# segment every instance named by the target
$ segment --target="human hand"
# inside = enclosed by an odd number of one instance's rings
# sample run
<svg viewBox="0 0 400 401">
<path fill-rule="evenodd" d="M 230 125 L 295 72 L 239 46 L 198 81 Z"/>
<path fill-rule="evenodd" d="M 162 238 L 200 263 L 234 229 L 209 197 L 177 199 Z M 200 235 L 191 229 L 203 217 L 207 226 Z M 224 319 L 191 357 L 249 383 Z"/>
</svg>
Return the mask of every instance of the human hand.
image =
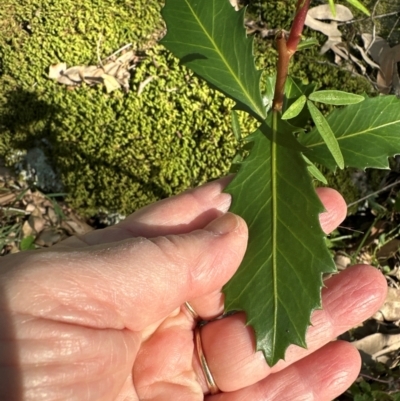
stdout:
<svg viewBox="0 0 400 401">
<path fill-rule="evenodd" d="M 272 368 L 268 367 L 261 353 L 254 353 L 254 336 L 251 328 L 245 326 L 244 314 L 237 314 L 208 324 L 202 328 L 201 337 L 208 364 L 221 393 L 209 396 L 207 385 L 194 348 L 193 337 L 194 321 L 183 304 L 188 300 L 200 316 L 207 319 L 220 315 L 223 310 L 223 298 L 220 291 L 238 267 L 246 248 L 247 230 L 243 220 L 229 213 L 218 218 L 229 209 L 230 196 L 221 192 L 225 181 L 217 181 L 142 209 L 117 226 L 93 232 L 81 238 L 74 237 L 50 249 L 7 256 L 1 259 L 0 296 L 0 400 L 24 400 L 130 401 L 137 400 L 231 401 L 292 400 L 331 400 L 346 389 L 357 376 L 360 364 L 359 354 L 347 343 L 333 340 L 340 334 L 364 320 L 376 311 L 385 298 L 386 282 L 378 270 L 367 266 L 356 266 L 328 279 L 323 292 L 323 310 L 315 311 L 307 337 L 308 350 L 291 345 L 285 359 Z M 345 216 L 344 200 L 333 190 L 319 189 L 319 194 L 328 212 L 321 215 L 321 225 L 327 233 L 335 228 Z"/>
</svg>

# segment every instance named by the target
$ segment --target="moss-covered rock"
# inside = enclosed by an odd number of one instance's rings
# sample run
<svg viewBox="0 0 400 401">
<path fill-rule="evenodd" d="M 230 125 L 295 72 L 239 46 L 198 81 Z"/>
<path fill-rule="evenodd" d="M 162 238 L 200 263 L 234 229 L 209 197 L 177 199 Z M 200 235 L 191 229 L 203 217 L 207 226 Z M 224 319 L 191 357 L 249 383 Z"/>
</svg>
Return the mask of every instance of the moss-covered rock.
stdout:
<svg viewBox="0 0 400 401">
<path fill-rule="evenodd" d="M 0 11 L 3 24 L 0 36 L 1 75 L 0 84 L 3 89 L 0 98 L 1 153 L 7 156 L 14 149 L 40 145 L 47 149 L 61 177 L 73 205 L 90 213 L 100 208 L 127 213 L 146 204 L 222 175 L 228 171 L 236 146 L 230 127 L 230 110 L 232 103 L 202 83 L 183 67 L 163 47 L 155 46 L 146 51 L 145 59 L 132 74 L 130 93 L 114 92 L 108 96 L 101 87 L 82 86 L 71 91 L 47 79 L 46 75 L 49 65 L 63 61 L 69 65 L 96 64 L 99 45 L 102 58 L 131 41 L 137 49 L 145 48 L 162 25 L 160 18 L 161 1 L 123 2 L 116 0 L 82 2 L 68 1 L 56 4 L 52 1 L 32 1 L 27 5 L 15 0 L 6 0 L 6 7 Z M 139 85 L 149 77 L 154 78 L 138 96 Z"/>
<path fill-rule="evenodd" d="M 28 149 L 34 146 L 44 148 L 59 173 L 72 205 L 88 213 L 103 209 L 128 213 L 146 204 L 225 174 L 228 170 L 237 145 L 230 128 L 230 109 L 233 103 L 211 89 L 183 67 L 163 47 L 153 44 L 163 28 L 160 16 L 161 0 L 92 0 L 55 2 L 51 0 L 3 0 L 0 10 L 0 140 L 0 154 L 10 157 L 14 149 Z M 130 41 L 137 50 L 146 49 L 144 61 L 132 72 L 131 91 L 127 94 L 118 91 L 107 95 L 101 87 L 82 86 L 71 91 L 47 78 L 48 67 L 53 63 L 66 62 L 68 66 L 97 64 L 99 56 L 104 58 Z M 312 53 L 299 54 L 292 74 L 325 87 L 337 87 L 357 92 L 366 91 L 364 84 L 336 68 L 315 62 L 317 49 Z M 270 26 L 288 27 L 293 14 L 286 1 L 265 2 Z M 271 42 L 256 40 L 257 64 L 273 73 L 277 54 Z M 149 77 L 153 78 L 139 96 L 138 87 Z M 253 124 L 242 122 L 242 126 L 248 131 Z"/>
</svg>

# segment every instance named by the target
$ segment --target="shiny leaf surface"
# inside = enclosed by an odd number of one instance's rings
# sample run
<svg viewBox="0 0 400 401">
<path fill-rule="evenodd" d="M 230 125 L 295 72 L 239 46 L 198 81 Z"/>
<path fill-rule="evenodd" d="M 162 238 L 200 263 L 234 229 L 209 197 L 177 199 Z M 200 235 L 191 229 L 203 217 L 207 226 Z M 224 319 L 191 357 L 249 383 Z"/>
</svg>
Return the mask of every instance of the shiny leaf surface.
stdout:
<svg viewBox="0 0 400 401">
<path fill-rule="evenodd" d="M 341 91 L 333 90 L 324 90 L 320 91 L 317 91 L 310 94 L 309 99 L 313 101 L 322 103 L 327 104 L 340 106 L 343 105 L 347 105 L 356 104 L 361 102 L 365 100 L 363 96 Z"/>
<path fill-rule="evenodd" d="M 330 152 L 337 165 L 342 169 L 344 168 L 344 160 L 337 140 L 329 124 L 323 115 L 318 109 L 311 101 L 307 101 L 307 105 L 313 120 L 317 129 L 327 148 Z"/>
<path fill-rule="evenodd" d="M 284 120 L 291 119 L 296 117 L 300 114 L 304 107 L 307 100 L 306 96 L 302 95 L 293 103 L 291 105 L 284 113 L 282 116 L 283 121 Z"/>
<path fill-rule="evenodd" d="M 197 0 L 167 0 L 162 12 L 163 17 L 167 25 L 167 34 L 160 42 L 176 56 L 180 58 L 181 63 L 185 65 L 229 97 L 237 102 L 237 107 L 263 119 L 267 118 L 260 92 L 260 80 L 261 72 L 256 69 L 253 56 L 253 40 L 247 37 L 244 26 L 244 8 L 237 13 L 227 0 L 207 0 L 206 4 Z"/>
<path fill-rule="evenodd" d="M 325 118 L 334 134 L 342 152 L 345 166 L 363 169 L 367 167 L 382 168 L 389 168 L 388 157 L 393 156 L 400 153 L 400 100 L 395 96 L 385 96 L 367 99 L 359 104 L 353 105 L 335 111 Z M 321 164 L 333 170 L 336 166 L 334 158 L 319 134 L 317 127 L 311 133 L 300 135 L 300 142 L 310 149 L 306 154 L 311 161 Z"/>
<path fill-rule="evenodd" d="M 247 252 L 239 269 L 235 275 L 226 285 L 223 290 L 225 294 L 225 306 L 227 310 L 245 310 L 247 317 L 247 321 L 255 330 L 257 342 L 257 349 L 263 352 L 269 365 L 273 365 L 284 356 L 286 348 L 292 343 L 305 347 L 305 333 L 310 321 L 311 311 L 320 306 L 320 292 L 322 284 L 321 273 L 334 271 L 335 267 L 324 241 L 324 235 L 320 227 L 318 216 L 323 209 L 313 187 L 306 163 L 298 151 L 282 146 L 268 140 L 261 132 L 252 133 L 253 147 L 249 156 L 242 164 L 238 173 L 226 190 L 232 197 L 233 201 L 230 211 L 237 213 L 245 219 L 249 227 L 249 240 Z M 276 135 L 285 135 L 284 131 Z"/>
</svg>

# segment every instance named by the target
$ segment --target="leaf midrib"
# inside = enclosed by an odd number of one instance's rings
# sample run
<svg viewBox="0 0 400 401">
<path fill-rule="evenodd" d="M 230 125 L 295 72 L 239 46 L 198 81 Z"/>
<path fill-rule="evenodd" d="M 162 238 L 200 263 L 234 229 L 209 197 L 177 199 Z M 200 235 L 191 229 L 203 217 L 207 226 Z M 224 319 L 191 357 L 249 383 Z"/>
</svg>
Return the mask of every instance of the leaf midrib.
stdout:
<svg viewBox="0 0 400 401">
<path fill-rule="evenodd" d="M 272 227 L 272 239 L 271 243 L 272 247 L 272 264 L 273 298 L 273 311 L 274 317 L 272 343 L 272 349 L 276 348 L 277 325 L 278 311 L 278 297 L 277 274 L 277 227 L 278 223 L 277 196 L 277 147 L 276 140 L 277 132 L 278 116 L 276 112 L 273 113 L 273 125 L 272 134 L 273 138 L 271 144 L 271 193 L 272 197 L 271 201 L 272 211 L 272 217 L 271 221 Z"/>
<path fill-rule="evenodd" d="M 345 140 L 349 138 L 355 137 L 359 135 L 362 135 L 366 133 L 371 133 L 376 130 L 400 123 L 400 120 L 398 120 L 372 128 L 371 127 L 365 130 L 348 135 L 344 134 L 340 137 L 337 137 L 337 141 Z M 307 148 L 310 148 L 322 145 L 326 142 L 322 141 L 318 142 L 311 145 L 306 145 Z"/>
<path fill-rule="evenodd" d="M 194 10 L 189 3 L 188 0 L 185 0 L 185 2 L 192 13 L 193 16 L 198 23 L 209 40 L 214 47 L 214 49 L 221 58 L 227 68 L 236 81 L 248 100 L 251 104 L 253 109 L 258 113 L 261 118 L 266 118 L 265 113 L 259 109 L 258 105 L 254 103 L 254 101 L 250 95 L 247 90 L 242 84 L 240 80 L 230 66 L 230 65 L 220 51 L 219 48 L 213 39 L 209 34 L 205 27 L 197 16 Z"/>
</svg>

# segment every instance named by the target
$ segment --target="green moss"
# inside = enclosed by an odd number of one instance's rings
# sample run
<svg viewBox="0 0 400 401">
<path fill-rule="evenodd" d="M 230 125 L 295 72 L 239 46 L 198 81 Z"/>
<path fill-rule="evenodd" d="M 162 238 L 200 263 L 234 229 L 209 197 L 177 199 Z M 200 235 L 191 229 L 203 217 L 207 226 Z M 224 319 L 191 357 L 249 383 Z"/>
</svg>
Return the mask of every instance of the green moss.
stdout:
<svg viewBox="0 0 400 401">
<path fill-rule="evenodd" d="M 94 205 L 101 205 L 107 208 L 115 206 L 116 196 L 119 210 L 128 211 L 161 198 L 180 192 L 189 187 L 223 175 L 229 168 L 230 161 L 234 154 L 235 142 L 229 126 L 229 111 L 232 104 L 178 66 L 177 61 L 161 48 L 157 47 L 148 52 L 148 58 L 138 69 L 132 82 L 132 91 L 127 95 L 117 92 L 106 96 L 100 89 L 88 92 L 86 87 L 66 94 L 65 100 L 73 109 L 73 116 L 68 116 L 68 107 L 53 120 L 50 137 L 67 185 L 79 191 L 79 197 Z M 138 86 L 149 74 L 155 77 L 140 96 L 136 95 Z M 96 188 L 106 188 L 113 190 L 113 197 L 106 191 L 99 192 Z M 71 149 L 74 155 L 71 159 Z"/>
<path fill-rule="evenodd" d="M 8 156 L 16 149 L 27 149 L 37 145 L 46 149 L 61 177 L 73 206 L 88 214 L 103 209 L 127 213 L 161 198 L 180 192 L 187 188 L 224 175 L 228 170 L 237 145 L 230 128 L 230 109 L 233 103 L 211 89 L 183 67 L 161 46 L 151 46 L 163 26 L 160 18 L 161 0 L 65 0 L 61 3 L 50 0 L 3 0 L 0 10 L 0 140 L 0 154 Z M 127 94 L 121 92 L 105 93 L 102 87 L 82 86 L 71 91 L 47 78 L 48 66 L 63 61 L 70 65 L 97 64 L 98 57 L 104 58 L 130 41 L 136 50 L 146 49 L 144 60 L 132 74 L 131 91 Z M 307 52 L 298 55 L 292 73 L 310 82 L 317 82 L 320 86 L 347 89 L 358 93 L 366 90 L 365 85 L 348 74 L 330 66 L 316 63 L 317 48 L 313 53 Z M 288 28 L 293 11 L 284 0 L 262 4 L 270 26 Z M 276 53 L 271 42 L 257 39 L 255 46 L 258 65 L 272 74 L 275 68 Z M 246 122 L 243 113 L 240 121 L 246 133 L 251 130 L 252 123 Z M 139 85 L 149 77 L 154 78 L 138 96 Z"/>
<path fill-rule="evenodd" d="M 128 213 L 146 204 L 223 175 L 228 171 L 236 146 L 230 127 L 230 111 L 232 103 L 202 83 L 183 67 L 163 47 L 155 46 L 146 51 L 146 58 L 132 74 L 130 93 L 117 92 L 107 95 L 101 87 L 80 87 L 70 91 L 46 78 L 47 70 L 51 64 L 64 61 L 70 66 L 97 63 L 97 44 L 101 44 L 101 57 L 106 56 L 130 41 L 138 50 L 147 47 L 152 35 L 162 26 L 159 13 L 161 1 L 67 1 L 56 4 L 52 1 L 32 1 L 27 5 L 15 0 L 6 0 L 6 7 L 2 9 L 0 19 L 3 23 L 0 39 L 1 70 L 0 85 L 4 88 L 0 96 L 0 152 L 7 157 L 12 149 L 27 148 L 36 144 L 46 147 L 70 196 L 72 205 L 90 214 L 100 208 Z M 154 78 L 138 96 L 139 85 L 150 76 Z"/>
</svg>

